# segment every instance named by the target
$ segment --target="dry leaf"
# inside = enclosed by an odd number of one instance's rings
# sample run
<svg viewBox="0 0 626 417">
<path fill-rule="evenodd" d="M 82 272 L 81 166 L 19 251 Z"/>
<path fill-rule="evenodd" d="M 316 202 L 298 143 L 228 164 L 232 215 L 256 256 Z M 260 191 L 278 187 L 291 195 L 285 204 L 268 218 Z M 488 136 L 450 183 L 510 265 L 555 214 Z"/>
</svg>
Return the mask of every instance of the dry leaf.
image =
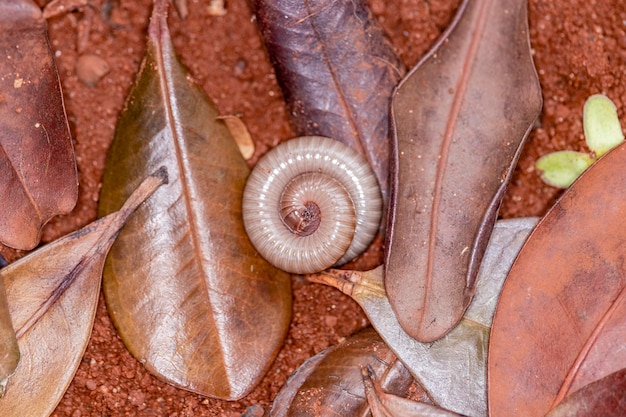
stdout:
<svg viewBox="0 0 626 417">
<path fill-rule="evenodd" d="M 621 370 L 608 375 L 592 383 L 569 395 L 547 414 L 546 417 L 622 417 L 626 415 L 626 369 Z"/>
<path fill-rule="evenodd" d="M 244 159 L 249 160 L 254 154 L 255 150 L 255 146 L 247 127 L 243 121 L 239 117 L 232 115 L 218 116 L 218 119 L 223 120 L 228 128 L 240 151 Z"/>
<path fill-rule="evenodd" d="M 609 374 L 623 368 L 626 361 L 626 278 L 624 272 L 624 252 L 626 248 L 626 205 L 622 196 L 626 191 L 626 145 L 622 144 L 601 158 L 567 190 L 537 226 L 522 249 L 507 278 L 495 315 L 489 349 L 489 395 L 490 417 L 517 415 L 543 416 L 567 395 Z"/>
<path fill-rule="evenodd" d="M 167 181 L 166 169 L 161 169 L 143 181 L 119 210 L 77 231 L 43 247 L 0 270 L 0 276 L 6 288 L 7 298 L 22 357 L 14 373 L 9 379 L 4 397 L 0 401 L 0 416 L 38 417 L 48 415 L 52 413 L 74 376 L 87 345 L 93 324 L 99 294 L 102 270 L 106 255 L 118 232 L 136 208 L 162 184 Z"/>
<path fill-rule="evenodd" d="M 16 249 L 31 249 L 39 243 L 42 226 L 52 217 L 70 212 L 77 201 L 78 186 L 75 160 L 69 128 L 65 113 L 60 83 L 47 35 L 46 23 L 38 6 L 29 0 L 0 1 L 0 74 L 0 164 L 0 200 L 3 204 L 3 214 L 0 218 L 0 241 Z"/>
<path fill-rule="evenodd" d="M 331 347 L 305 362 L 290 378 L 276 397 L 270 412 L 271 417 L 294 416 L 367 416 L 369 408 L 365 396 L 361 372 L 362 367 L 370 367 L 373 373 L 381 379 L 381 383 L 387 391 L 402 396 L 406 395 L 412 382 L 412 377 L 403 365 L 372 328 L 366 328 L 337 345 Z"/>
<path fill-rule="evenodd" d="M 342 142 L 363 154 L 376 174 L 386 207 L 389 199 L 389 142 L 388 135 L 390 98 L 393 89 L 405 72 L 405 68 L 395 53 L 382 28 L 363 0 L 345 1 L 255 0 L 254 5 L 259 27 L 289 109 L 294 128 L 298 136 L 326 136 Z M 376 259 L 376 263 L 371 268 L 381 263 Z"/>
<path fill-rule="evenodd" d="M 120 234 L 110 253 L 105 266 L 103 287 L 109 312 L 113 322 L 130 352 L 143 363 L 148 371 L 173 385 L 208 396 L 232 400 L 240 398 L 252 390 L 264 375 L 282 345 L 288 329 L 291 311 L 290 276 L 270 266 L 256 253 L 245 234 L 241 214 L 242 192 L 249 170 L 224 122 L 219 120 L 216 108 L 176 58 L 166 22 L 167 1 L 158 0 L 150 24 L 146 56 L 118 123 L 105 170 L 99 210 L 102 215 L 116 210 L 142 176 L 159 165 L 167 166 L 171 185 L 141 208 Z"/>
<path fill-rule="evenodd" d="M 386 392 L 382 387 L 375 375 L 370 368 L 363 369 L 363 380 L 366 396 L 373 417 L 464 417 L 461 415 L 444 409 L 434 405 L 418 401 L 414 401 L 407 398 Z"/>
<path fill-rule="evenodd" d="M 463 2 L 452 24 L 433 48 L 399 85 L 392 98 L 392 117 L 395 145 L 390 227 L 394 229 L 387 246 L 385 285 L 389 299 L 400 323 L 407 333 L 423 342 L 436 341 L 456 325 L 471 301 L 481 260 L 496 219 L 502 197 L 524 141 L 541 109 L 541 91 L 532 61 L 529 47 L 526 0 L 475 0 Z"/>
<path fill-rule="evenodd" d="M 509 268 L 528 234 L 536 222 L 536 218 L 501 220 L 495 227 L 479 275 L 476 295 L 460 324 L 443 338 L 431 343 L 421 343 L 409 336 L 401 327 L 386 296 L 382 281 L 382 267 L 363 273 L 343 271 L 330 271 L 324 274 L 308 276 L 309 280 L 334 286 L 353 298 L 363 309 L 375 329 L 439 406 L 452 411 L 477 417 L 487 415 L 485 377 L 489 330 L 499 293 Z"/>
</svg>

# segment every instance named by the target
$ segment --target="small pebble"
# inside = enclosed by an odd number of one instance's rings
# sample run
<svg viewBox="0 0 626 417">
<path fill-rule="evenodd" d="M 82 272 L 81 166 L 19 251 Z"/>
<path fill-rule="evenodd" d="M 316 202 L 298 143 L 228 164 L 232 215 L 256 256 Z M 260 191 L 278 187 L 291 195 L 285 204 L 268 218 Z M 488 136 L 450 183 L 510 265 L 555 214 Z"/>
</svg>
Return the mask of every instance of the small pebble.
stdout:
<svg viewBox="0 0 626 417">
<path fill-rule="evenodd" d="M 247 408 L 245 412 L 242 416 L 243 417 L 263 417 L 265 413 L 264 409 L 261 405 L 257 404 L 253 404 Z"/>
<path fill-rule="evenodd" d="M 224 16 L 227 12 L 224 4 L 224 0 L 210 0 L 210 3 L 207 9 L 210 16 Z"/>
<path fill-rule="evenodd" d="M 97 384 L 94 380 L 90 379 L 85 382 L 85 386 L 88 390 L 92 391 L 96 389 L 97 388 Z"/>
<path fill-rule="evenodd" d="M 110 71 L 110 67 L 106 61 L 98 56 L 90 54 L 84 54 L 77 59 L 76 66 L 76 73 L 80 81 L 90 87 L 94 87 L 102 77 Z"/>
</svg>

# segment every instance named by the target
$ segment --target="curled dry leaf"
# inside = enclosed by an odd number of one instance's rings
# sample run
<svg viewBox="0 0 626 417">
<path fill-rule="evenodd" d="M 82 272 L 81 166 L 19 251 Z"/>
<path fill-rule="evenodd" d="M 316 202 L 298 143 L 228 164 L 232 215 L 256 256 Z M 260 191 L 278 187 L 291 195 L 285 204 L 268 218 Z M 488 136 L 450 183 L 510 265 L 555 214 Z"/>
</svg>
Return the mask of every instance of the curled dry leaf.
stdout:
<svg viewBox="0 0 626 417">
<path fill-rule="evenodd" d="M 623 368 L 626 361 L 626 278 L 624 272 L 624 252 L 626 248 L 626 205 L 622 195 L 626 192 L 626 145 L 622 144 L 601 158 L 568 189 L 540 222 L 523 247 L 508 276 L 496 310 L 489 349 L 489 403 L 491 417 L 516 415 L 543 416 L 567 395 L 607 375 Z"/>
<path fill-rule="evenodd" d="M 224 121 L 237 145 L 244 159 L 249 160 L 253 155 L 255 150 L 255 146 L 250 134 L 245 124 L 238 116 L 230 115 L 224 115 L 217 118 Z"/>
<path fill-rule="evenodd" d="M 536 217 L 501 221 L 496 224 L 479 275 L 476 296 L 459 324 L 443 338 L 431 343 L 422 343 L 409 336 L 401 327 L 386 296 L 382 281 L 382 267 L 363 273 L 332 270 L 322 274 L 308 276 L 309 280 L 334 286 L 353 298 L 363 309 L 375 329 L 439 406 L 452 411 L 477 417 L 486 415 L 486 365 L 489 330 L 499 293 L 509 268 L 528 234 L 536 222 Z"/>
<path fill-rule="evenodd" d="M 22 357 L 14 373 L 9 379 L 4 397 L 0 401 L 0 416 L 38 417 L 50 415 L 62 397 L 77 369 L 88 342 L 95 315 L 105 257 L 118 232 L 136 208 L 167 180 L 167 170 L 161 169 L 142 182 L 119 210 L 77 231 L 43 247 L 0 270 L 0 277 L 5 285 L 10 313 L 17 336 Z"/>
<path fill-rule="evenodd" d="M 38 6 L 30 0 L 0 1 L 0 74 L 0 179 L 0 199 L 3 203 L 3 214 L 0 218 L 0 241 L 16 249 L 31 249 L 39 243 L 42 226 L 53 216 L 70 212 L 77 201 L 78 186 L 76 168 L 70 132 L 65 112 L 59 79 L 47 36 L 46 23 Z"/>
<path fill-rule="evenodd" d="M 626 369 L 623 369 L 598 380 L 565 397 L 561 402 L 546 415 L 546 417 L 623 417 L 626 413 Z"/>
<path fill-rule="evenodd" d="M 172 384 L 208 396 L 232 400 L 245 396 L 261 379 L 279 350 L 287 333 L 291 311 L 290 275 L 272 268 L 253 249 L 244 231 L 241 214 L 241 202 L 244 185 L 249 169 L 223 121 L 219 120 L 216 108 L 202 90 L 190 81 L 191 77 L 175 56 L 166 21 L 167 1 L 158 0 L 151 18 L 146 56 L 118 123 L 105 170 L 99 210 L 103 215 L 116 209 L 145 172 L 153 170 L 155 165 L 166 165 L 172 185 L 141 208 L 120 234 L 105 265 L 103 289 L 111 318 L 128 349 L 151 373 Z"/>
<path fill-rule="evenodd" d="M 475 0 L 463 2 L 453 22 L 434 47 L 399 85 L 392 98 L 392 119 L 395 144 L 390 224 L 393 232 L 388 235 L 385 284 L 389 299 L 400 323 L 407 333 L 419 340 L 429 342 L 438 339 L 455 326 L 470 303 L 475 290 L 476 276 L 509 179 L 523 143 L 541 109 L 541 91 L 531 57 L 528 36 L 526 0 Z"/>
<path fill-rule="evenodd" d="M 431 404 L 412 400 L 404 397 L 389 393 L 384 390 L 370 368 L 363 370 L 363 381 L 367 400 L 373 417 L 463 417 L 462 415 L 444 409 Z"/>
<path fill-rule="evenodd" d="M 372 328 L 366 328 L 342 342 L 321 352 L 308 360 L 293 374 L 281 390 L 274 401 L 270 413 L 271 417 L 294 416 L 324 416 L 328 415 L 347 416 L 369 416 L 369 409 L 365 395 L 361 371 L 362 367 L 370 367 L 386 390 L 400 396 L 406 395 L 412 382 L 412 377 L 403 365 Z"/>
<path fill-rule="evenodd" d="M 305 0 L 281 0 L 277 1 L 255 0 L 254 4 L 259 27 L 289 109 L 294 128 L 298 136 L 326 136 L 342 142 L 363 154 L 375 172 L 380 185 L 386 208 L 389 197 L 388 173 L 389 158 L 388 119 L 390 98 L 393 89 L 405 72 L 405 68 L 395 53 L 382 28 L 363 0 L 347 1 L 324 0 L 313 2 Z"/>
</svg>

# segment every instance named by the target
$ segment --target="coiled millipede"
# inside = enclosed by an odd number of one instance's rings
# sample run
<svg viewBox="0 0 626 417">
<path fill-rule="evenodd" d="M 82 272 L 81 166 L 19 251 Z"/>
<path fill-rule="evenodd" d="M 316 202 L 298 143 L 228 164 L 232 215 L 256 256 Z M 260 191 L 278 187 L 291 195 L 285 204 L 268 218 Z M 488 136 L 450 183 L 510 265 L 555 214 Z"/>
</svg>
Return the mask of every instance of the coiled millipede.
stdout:
<svg viewBox="0 0 626 417">
<path fill-rule="evenodd" d="M 364 157 L 350 147 L 332 139 L 316 136 L 304 136 L 284 142 L 270 151 L 259 160 L 248 179 L 243 196 L 243 216 L 245 228 L 250 240 L 262 257 L 275 266 L 290 273 L 303 274 L 318 272 L 335 265 L 340 265 L 353 259 L 366 249 L 378 231 L 382 210 L 382 200 L 379 186 L 374 173 Z"/>
</svg>

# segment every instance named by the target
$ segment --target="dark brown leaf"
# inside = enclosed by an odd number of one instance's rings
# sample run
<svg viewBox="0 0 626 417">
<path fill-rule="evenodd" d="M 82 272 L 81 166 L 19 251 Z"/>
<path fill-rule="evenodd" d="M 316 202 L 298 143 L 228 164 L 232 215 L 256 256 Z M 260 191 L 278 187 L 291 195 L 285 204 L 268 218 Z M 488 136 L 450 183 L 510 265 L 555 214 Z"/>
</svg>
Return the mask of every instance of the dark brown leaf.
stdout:
<svg viewBox="0 0 626 417">
<path fill-rule="evenodd" d="M 624 272 L 624 255 L 626 248 L 626 204 L 622 196 L 626 191 L 626 145 L 622 145 L 604 156 L 574 183 L 542 220 L 524 245 L 508 276 L 495 314 L 490 345 L 488 375 L 490 413 L 492 417 L 519 415 L 530 417 L 544 415 L 567 395 L 607 375 L 623 368 L 626 361 L 626 278 Z"/>
<path fill-rule="evenodd" d="M 5 395 L 0 401 L 0 416 L 38 417 L 50 415 L 66 390 L 77 370 L 91 334 L 99 293 L 103 267 L 106 255 L 117 233 L 137 207 L 168 179 L 166 169 L 161 169 L 141 183 L 119 210 L 77 231 L 41 248 L 0 270 L 0 278 L 5 285 L 10 312 L 17 335 L 22 357 L 14 373 L 9 379 Z"/>
<path fill-rule="evenodd" d="M 463 2 L 452 24 L 433 48 L 400 84 L 392 99 L 392 114 L 395 144 L 390 226 L 393 230 L 388 243 L 385 277 L 385 284 L 391 304 L 402 326 L 410 335 L 423 342 L 433 341 L 441 337 L 458 323 L 474 294 L 478 270 L 508 181 L 524 141 L 541 109 L 540 88 L 530 54 L 527 19 L 527 3 L 523 0 L 475 0 Z"/>
<path fill-rule="evenodd" d="M 288 105 L 295 131 L 299 135 L 316 135 L 329 137 L 342 142 L 363 154 L 375 172 L 380 185 L 386 208 L 389 199 L 388 172 L 389 159 L 388 118 L 391 92 L 405 72 L 405 68 L 393 50 L 378 22 L 363 0 L 346 1 L 323 0 L 314 2 L 307 0 L 254 0 L 260 30 L 276 72 L 278 80 Z"/>
<path fill-rule="evenodd" d="M 546 417 L 622 417 L 626 415 L 626 369 L 622 369 L 592 383 L 569 395 L 546 415 Z"/>
<path fill-rule="evenodd" d="M 404 366 L 384 343 L 373 329 L 366 328 L 340 344 L 321 352 L 306 362 L 293 374 L 275 399 L 271 411 L 271 417 L 292 416 L 369 416 L 369 409 L 365 395 L 361 368 L 370 367 L 386 390 L 400 396 L 405 396 L 412 382 L 412 378 Z M 429 398 L 424 396 L 425 401 Z"/>
<path fill-rule="evenodd" d="M 30 0 L 17 0 L 0 2 L 0 81 L 0 179 L 0 199 L 3 205 L 3 214 L 0 218 L 0 241 L 17 249 L 31 249 L 39 243 L 42 226 L 53 216 L 70 212 L 77 201 L 78 186 L 73 147 L 64 107 L 60 84 L 52 52 L 48 43 L 46 23 L 38 6 Z"/>
<path fill-rule="evenodd" d="M 363 273 L 332 270 L 322 274 L 306 276 L 309 280 L 333 286 L 350 296 L 361 306 L 375 329 L 437 404 L 447 409 L 477 417 L 486 415 L 486 365 L 489 331 L 498 296 L 507 273 L 526 237 L 536 222 L 537 218 L 524 218 L 499 221 L 495 227 L 479 275 L 476 295 L 460 323 L 444 337 L 432 343 L 422 343 L 409 336 L 401 327 L 386 296 L 382 280 L 382 267 Z"/>
<path fill-rule="evenodd" d="M 112 248 L 105 267 L 103 288 L 112 320 L 129 350 L 150 372 L 175 385 L 201 394 L 224 399 L 237 399 L 247 394 L 263 376 L 280 348 L 287 333 L 291 311 L 290 276 L 268 265 L 253 249 L 244 231 L 241 215 L 242 192 L 249 170 L 223 120 L 218 120 L 217 110 L 203 91 L 190 81 L 191 77 L 175 56 L 166 22 L 167 1 L 158 0 L 150 24 L 146 56 L 119 121 L 107 161 L 99 210 L 103 215 L 116 209 L 144 174 L 161 165 L 167 166 L 171 185 L 156 193 L 149 203 L 143 206 L 123 230 Z"/>
</svg>

